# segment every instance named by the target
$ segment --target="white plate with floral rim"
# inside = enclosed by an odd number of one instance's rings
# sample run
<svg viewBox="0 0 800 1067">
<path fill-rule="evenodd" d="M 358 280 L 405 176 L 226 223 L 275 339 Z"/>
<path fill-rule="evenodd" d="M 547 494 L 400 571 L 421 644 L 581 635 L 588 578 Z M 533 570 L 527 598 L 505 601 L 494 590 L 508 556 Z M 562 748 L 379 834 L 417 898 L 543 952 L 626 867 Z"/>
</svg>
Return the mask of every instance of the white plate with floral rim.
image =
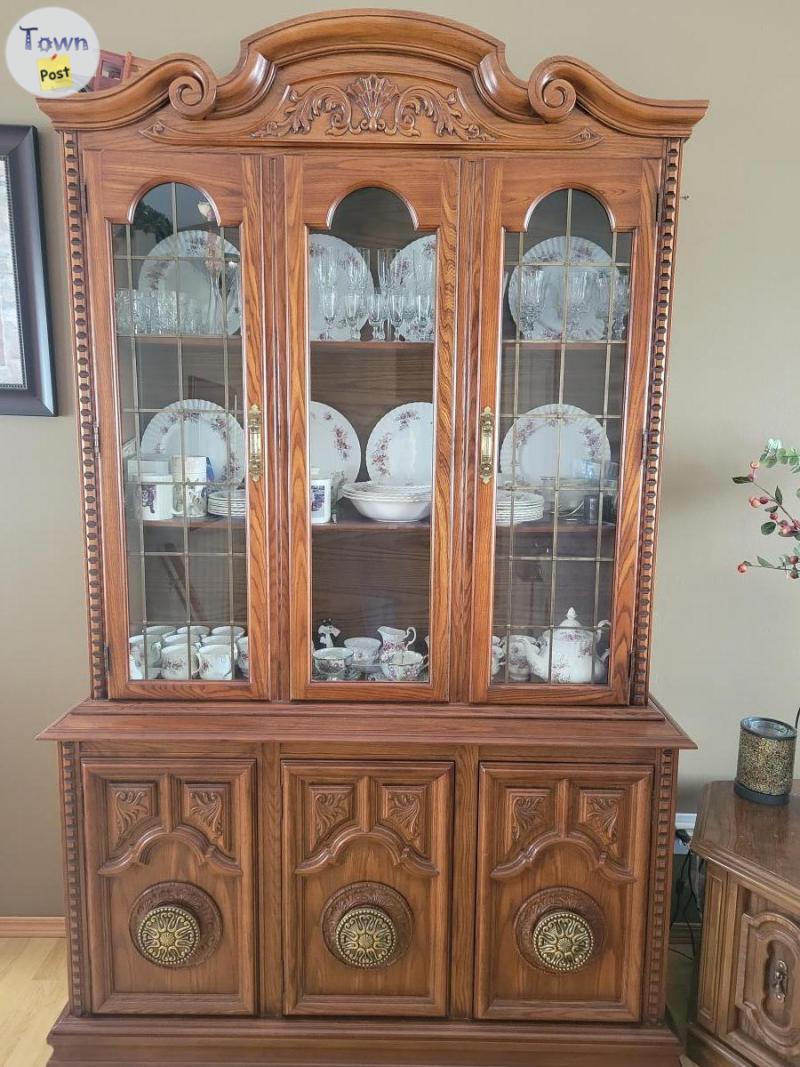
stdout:
<svg viewBox="0 0 800 1067">
<path fill-rule="evenodd" d="M 398 252 L 392 263 L 392 272 L 398 277 L 400 289 L 405 293 L 407 306 L 402 325 L 397 328 L 397 335 L 403 340 L 415 342 L 428 342 L 433 341 L 435 318 L 436 266 L 436 234 L 430 234 L 413 241 Z M 415 299 L 417 287 L 423 274 L 425 275 L 425 295 L 430 302 L 431 315 L 424 323 L 420 323 L 415 315 L 416 303 Z"/>
<path fill-rule="evenodd" d="M 196 302 L 199 308 L 204 329 L 200 331 L 208 335 L 219 335 L 223 332 L 221 318 L 224 279 L 225 300 L 226 304 L 225 331 L 229 336 L 238 333 L 241 327 L 240 251 L 218 234 L 200 230 L 186 230 L 169 236 L 157 244 L 144 261 L 138 280 L 137 291 L 154 294 L 174 292 Z"/>
<path fill-rule="evenodd" d="M 371 481 L 415 486 L 432 484 L 434 431 L 433 418 L 433 404 L 425 402 L 412 402 L 394 408 L 381 418 L 371 432 L 367 446 L 366 464 Z"/>
<path fill-rule="evenodd" d="M 532 324 L 526 328 L 520 305 L 520 266 L 515 267 L 508 283 L 509 310 L 515 323 L 529 340 L 560 340 L 564 330 L 564 304 L 566 263 L 570 268 L 570 274 L 579 274 L 574 268 L 584 265 L 591 269 L 583 271 L 586 293 L 578 308 L 570 309 L 567 318 L 567 340 L 601 341 L 607 337 L 609 310 L 610 256 L 602 247 L 585 238 L 574 236 L 569 238 L 569 255 L 567 259 L 567 237 L 559 236 L 538 243 L 523 254 L 522 265 L 543 267 L 542 291 L 539 299 L 540 311 Z M 609 270 L 598 270 L 599 266 L 607 266 Z"/>
<path fill-rule="evenodd" d="M 169 458 L 183 454 L 187 456 L 207 456 L 211 469 L 210 480 L 214 482 L 229 482 L 236 486 L 244 479 L 246 468 L 246 454 L 244 430 L 235 417 L 213 402 L 195 399 L 175 402 L 158 412 L 146 427 L 142 437 L 141 452 L 148 455 Z"/>
<path fill-rule="evenodd" d="M 361 448 L 357 433 L 347 418 L 336 409 L 321 402 L 311 401 L 309 408 L 309 468 L 318 468 L 320 477 L 331 477 L 339 473 L 343 475 L 344 482 L 352 482 L 356 480 L 361 466 Z"/>
<path fill-rule="evenodd" d="M 500 465 L 502 477 L 513 480 L 516 485 L 539 486 L 558 475 L 561 481 L 573 480 L 582 476 L 586 463 L 601 464 L 610 461 L 611 451 L 608 438 L 601 424 L 581 408 L 564 404 L 553 404 L 538 407 L 518 417 L 505 436 L 500 451 Z"/>
<path fill-rule="evenodd" d="M 328 234 L 311 234 L 309 240 L 309 262 L 308 266 L 309 278 L 309 306 L 308 310 L 309 326 L 309 335 L 311 340 L 320 340 L 330 332 L 331 339 L 338 341 L 351 339 L 351 332 L 345 318 L 344 307 L 348 283 L 345 262 L 349 256 L 361 256 L 357 249 L 344 240 Z M 327 249 L 336 257 L 336 318 L 329 331 L 323 313 L 319 283 L 314 267 L 314 257 Z M 368 298 L 374 290 L 374 285 L 371 275 L 367 269 L 365 283 L 364 313 L 358 324 L 359 332 L 367 319 Z"/>
</svg>

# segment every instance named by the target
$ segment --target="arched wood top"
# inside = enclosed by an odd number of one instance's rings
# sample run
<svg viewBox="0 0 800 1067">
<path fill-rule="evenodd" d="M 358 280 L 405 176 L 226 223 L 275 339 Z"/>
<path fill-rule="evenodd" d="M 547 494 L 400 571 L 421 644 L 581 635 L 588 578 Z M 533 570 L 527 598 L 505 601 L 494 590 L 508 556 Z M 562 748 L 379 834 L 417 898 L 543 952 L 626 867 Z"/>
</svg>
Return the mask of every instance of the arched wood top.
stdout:
<svg viewBox="0 0 800 1067">
<path fill-rule="evenodd" d="M 414 12 L 355 9 L 303 16 L 248 37 L 242 42 L 239 62 L 230 74 L 219 79 L 204 61 L 192 55 L 173 54 L 155 62 L 137 76 L 115 88 L 58 99 L 39 99 L 39 105 L 57 127 L 81 130 L 113 129 L 137 124 L 159 111 L 161 121 L 148 131 L 153 136 L 186 131 L 186 123 L 205 120 L 194 136 L 199 142 L 212 126 L 224 123 L 243 137 L 241 116 L 264 113 L 273 119 L 253 134 L 262 141 L 287 134 L 308 133 L 313 123 L 325 124 L 328 135 L 397 133 L 418 137 L 418 116 L 432 123 L 435 134 L 448 134 L 450 142 L 500 142 L 509 124 L 532 127 L 560 123 L 579 110 L 610 129 L 637 136 L 685 137 L 705 113 L 707 101 L 652 100 L 625 91 L 587 64 L 561 55 L 538 63 L 526 84 L 507 67 L 504 45 L 491 36 L 449 20 Z M 390 80 L 401 69 L 419 82 L 404 86 Z M 586 146 L 599 139 L 592 130 L 577 132 Z M 383 102 L 389 91 L 395 91 L 388 104 Z"/>
</svg>

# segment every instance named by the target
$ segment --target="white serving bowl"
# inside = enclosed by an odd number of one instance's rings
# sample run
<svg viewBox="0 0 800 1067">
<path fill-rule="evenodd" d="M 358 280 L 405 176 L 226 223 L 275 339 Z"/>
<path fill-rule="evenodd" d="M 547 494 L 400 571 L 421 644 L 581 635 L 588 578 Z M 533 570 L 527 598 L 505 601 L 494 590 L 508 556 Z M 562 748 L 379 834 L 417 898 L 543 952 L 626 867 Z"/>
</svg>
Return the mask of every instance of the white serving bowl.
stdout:
<svg viewBox="0 0 800 1067">
<path fill-rule="evenodd" d="M 431 510 L 431 486 L 397 486 L 371 482 L 351 483 L 343 487 L 342 494 L 345 498 L 350 500 L 358 512 L 373 521 L 406 523 L 417 522 L 427 517 Z"/>
</svg>

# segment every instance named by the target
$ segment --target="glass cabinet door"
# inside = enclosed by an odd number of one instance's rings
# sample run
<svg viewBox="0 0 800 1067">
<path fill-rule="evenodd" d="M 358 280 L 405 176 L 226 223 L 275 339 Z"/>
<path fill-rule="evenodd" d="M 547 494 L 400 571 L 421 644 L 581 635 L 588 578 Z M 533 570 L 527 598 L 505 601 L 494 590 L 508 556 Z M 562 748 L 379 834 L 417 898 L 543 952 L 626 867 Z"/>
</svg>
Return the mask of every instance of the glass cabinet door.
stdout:
<svg viewBox="0 0 800 1067">
<path fill-rule="evenodd" d="M 322 226 L 310 224 L 305 229 L 306 382 L 305 387 L 305 490 L 300 519 L 309 553 L 307 610 L 297 620 L 304 631 L 291 649 L 297 658 L 294 693 L 371 700 L 430 698 L 443 685 L 445 668 L 442 628 L 447 597 L 436 592 L 442 582 L 441 557 L 436 556 L 436 530 L 447 524 L 446 502 L 436 506 L 437 487 L 447 475 L 436 455 L 442 455 L 442 364 L 440 282 L 450 248 L 443 245 L 439 228 L 415 219 L 409 204 L 395 192 L 373 184 L 345 194 Z"/>
<path fill-rule="evenodd" d="M 240 227 L 218 225 L 215 206 L 201 191 L 187 184 L 165 181 L 146 192 L 136 204 L 129 223 L 112 225 L 114 323 L 123 510 L 127 628 L 127 685 L 137 691 L 164 689 L 164 683 L 223 690 L 249 686 L 248 521 L 247 446 Z"/>
<path fill-rule="evenodd" d="M 631 302 L 632 233 L 612 230 L 607 209 L 595 196 L 576 188 L 565 188 L 543 197 L 529 214 L 526 227 L 503 232 L 495 405 L 487 405 L 481 417 L 487 454 L 482 456 L 484 527 L 492 529 L 485 546 L 491 569 L 491 630 L 480 653 L 482 680 L 488 700 L 515 701 L 568 699 L 581 702 L 581 691 L 601 701 L 614 702 L 608 671 L 615 651 L 619 530 L 624 461 L 625 397 Z"/>
</svg>

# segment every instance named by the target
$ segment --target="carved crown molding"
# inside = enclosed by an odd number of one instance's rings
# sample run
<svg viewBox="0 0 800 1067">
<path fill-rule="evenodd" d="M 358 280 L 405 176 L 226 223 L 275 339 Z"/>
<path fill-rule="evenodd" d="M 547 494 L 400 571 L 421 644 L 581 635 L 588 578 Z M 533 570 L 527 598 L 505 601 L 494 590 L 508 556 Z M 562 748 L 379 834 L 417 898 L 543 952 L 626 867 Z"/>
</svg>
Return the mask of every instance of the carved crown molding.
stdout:
<svg viewBox="0 0 800 1067">
<path fill-rule="evenodd" d="M 344 60 L 356 79 L 384 76 L 364 73 L 378 68 L 377 57 L 416 58 L 436 65 L 454 81 L 452 94 L 443 95 L 431 86 L 415 86 L 417 96 L 401 98 L 399 108 L 384 106 L 377 121 L 406 137 L 425 118 L 458 141 L 483 141 L 489 132 L 469 111 L 462 91 L 473 89 L 491 114 L 511 122 L 531 126 L 563 122 L 577 107 L 609 128 L 640 136 L 687 136 L 708 107 L 705 101 L 652 100 L 629 93 L 586 64 L 562 55 L 540 62 L 527 82 L 516 77 L 507 67 L 504 45 L 494 38 L 456 22 L 414 13 L 365 9 L 311 15 L 280 24 L 243 40 L 237 67 L 227 76 L 217 77 L 204 61 L 192 55 L 173 54 L 153 63 L 133 79 L 109 90 L 37 102 L 57 127 L 78 130 L 101 130 L 137 124 L 157 111 L 185 120 L 213 123 L 255 111 L 273 87 L 280 72 L 283 89 L 293 83 L 293 68 L 330 57 Z M 321 86 L 331 90 L 312 120 L 326 114 L 337 132 L 359 135 L 369 115 L 337 84 Z M 289 112 L 273 121 L 293 124 L 304 105 L 305 93 L 289 94 Z M 312 101 L 321 94 L 319 86 L 310 91 Z"/>
</svg>

